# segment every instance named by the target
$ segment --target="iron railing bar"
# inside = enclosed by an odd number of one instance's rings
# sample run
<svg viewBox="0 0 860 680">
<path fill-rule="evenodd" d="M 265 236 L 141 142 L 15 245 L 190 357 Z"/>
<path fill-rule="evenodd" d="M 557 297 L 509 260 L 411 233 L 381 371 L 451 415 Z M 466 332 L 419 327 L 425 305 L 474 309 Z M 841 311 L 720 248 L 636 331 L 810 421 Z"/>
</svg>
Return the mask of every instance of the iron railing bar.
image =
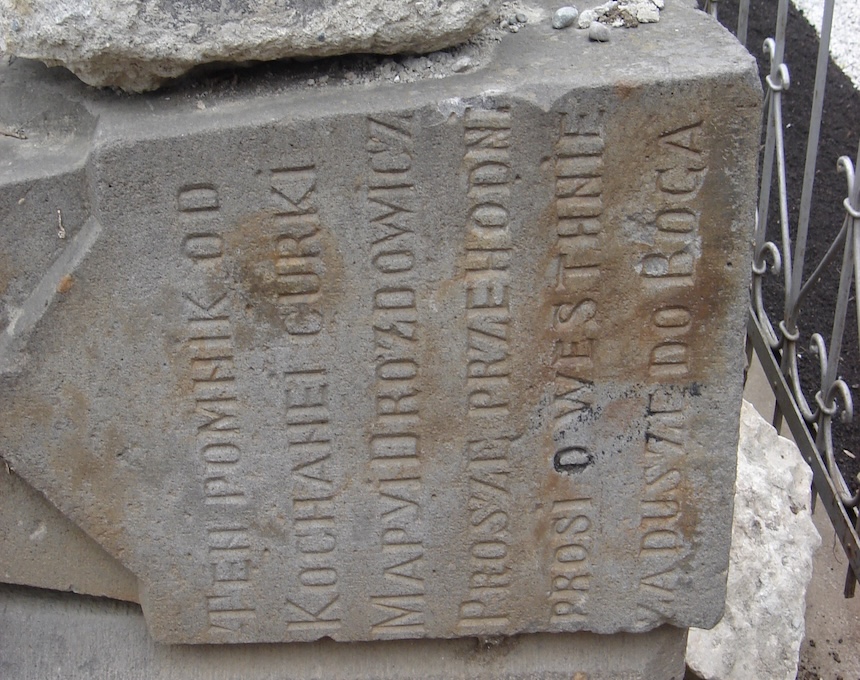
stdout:
<svg viewBox="0 0 860 680">
<path fill-rule="evenodd" d="M 846 214 L 839 240 L 844 242 L 842 266 L 840 272 L 840 277 L 826 372 L 823 378 L 821 390 L 825 402 L 830 401 L 829 392 L 837 379 L 845 326 L 853 283 L 860 286 L 860 280 L 852 281 L 855 269 L 854 254 L 857 240 L 855 230 L 859 220 L 851 215 L 853 208 L 851 204 L 852 199 L 857 192 L 856 182 L 850 158 L 841 156 L 837 166 L 844 171 L 848 177 L 848 196 L 845 202 Z M 825 405 L 832 407 L 832 402 Z"/>
<path fill-rule="evenodd" d="M 854 166 L 852 168 L 849 162 L 843 162 L 842 168 L 848 177 L 849 189 L 845 207 L 847 215 L 846 219 L 853 219 L 853 234 L 855 301 L 857 313 L 858 335 L 858 341 L 860 341 L 860 215 L 860 181 L 857 182 L 856 171 L 860 164 L 860 142 L 858 142 L 858 149 Z M 844 588 L 844 597 L 849 598 L 854 597 L 856 588 L 859 571 L 855 568 L 849 567 L 846 577 Z M 855 531 L 860 531 L 860 511 L 856 507 L 854 511 L 857 515 L 854 525 Z"/>
<path fill-rule="evenodd" d="M 829 49 L 834 7 L 834 0 L 825 0 L 825 4 L 818 50 L 812 105 L 807 143 L 806 155 L 794 256 L 793 271 L 787 291 L 785 317 L 790 332 L 796 331 L 797 318 L 799 313 L 799 306 L 797 302 L 802 282 L 806 251 L 812 195 L 819 143 L 826 82 L 827 67 L 829 62 Z"/>
<path fill-rule="evenodd" d="M 826 268 L 835 258 L 838 253 L 840 248 L 844 246 L 848 228 L 847 220 L 845 220 L 839 232 L 827 251 L 810 276 L 804 283 L 798 295 L 796 303 L 798 310 L 808 294 L 815 286 Z"/>
<path fill-rule="evenodd" d="M 787 77 L 787 70 L 782 66 L 788 10 L 788 0 L 779 0 L 775 37 L 765 40 L 763 49 L 770 55 L 770 70 L 768 86 L 766 91 L 765 106 L 767 110 L 766 136 L 762 162 L 762 173 L 759 196 L 758 217 L 758 228 L 756 233 L 755 252 L 757 257 L 761 254 L 766 240 L 770 195 L 772 183 L 776 141 L 774 121 L 776 109 L 781 107 L 780 97 L 771 85 L 773 83 L 780 83 L 780 89 L 788 87 Z"/>
<path fill-rule="evenodd" d="M 775 113 L 773 120 L 776 152 L 779 214 L 780 242 L 782 246 L 783 278 L 785 285 L 785 293 L 783 303 L 783 310 L 787 310 L 789 303 L 789 294 L 793 274 L 788 205 L 783 122 L 782 115 L 782 91 L 789 86 L 790 81 L 787 75 L 787 67 L 780 62 L 777 70 L 780 75 L 779 88 L 774 94 L 775 105 L 774 109 Z M 777 430 L 781 429 L 783 419 L 782 406 L 778 400 L 775 404 L 771 423 Z M 781 324 L 779 326 L 785 347 L 792 347 L 797 334 L 787 334 L 785 325 Z M 781 370 L 783 374 L 788 374 L 792 357 L 791 353 L 783 351 L 782 355 Z M 773 78 L 769 75 L 767 84 L 772 85 Z"/>
<path fill-rule="evenodd" d="M 822 384 L 822 394 L 826 400 L 826 394 L 837 379 L 839 364 L 853 276 L 853 221 L 846 217 L 845 224 L 847 242 L 843 250 L 843 258 L 836 307 L 828 353 L 827 371 Z M 827 404 L 828 408 L 833 404 Z"/>
<path fill-rule="evenodd" d="M 749 10 L 750 0 L 741 0 L 739 8 L 737 32 L 736 36 L 742 45 L 746 47 L 747 42 L 748 24 Z"/>
<path fill-rule="evenodd" d="M 762 250 L 766 241 L 766 228 L 768 220 L 770 197 L 772 182 L 775 151 L 776 146 L 773 119 L 775 115 L 776 93 L 768 86 L 764 103 L 767 108 L 766 137 L 762 164 L 758 211 L 758 221 L 756 233 L 755 251 L 757 258 Z"/>
<path fill-rule="evenodd" d="M 787 179 L 786 175 L 785 150 L 781 101 L 781 91 L 777 97 L 779 105 L 775 107 L 775 114 L 774 119 L 776 143 L 776 153 L 780 226 L 782 241 L 782 257 L 784 269 L 783 273 L 786 286 L 786 291 L 784 303 L 787 311 L 789 300 L 789 292 L 792 288 L 793 274 L 790 232 L 790 222 L 788 212 Z"/>
<path fill-rule="evenodd" d="M 780 0 L 778 10 L 775 35 L 776 49 L 774 56 L 774 60 L 771 66 L 771 75 L 773 75 L 775 70 L 784 60 L 785 42 L 788 14 L 788 0 Z"/>
<path fill-rule="evenodd" d="M 802 455 L 812 470 L 815 493 L 824 505 L 831 522 L 847 556 L 851 570 L 856 574 L 860 573 L 860 537 L 855 527 L 857 515 L 852 511 L 853 518 L 840 501 L 838 493 L 827 473 L 826 467 L 804 421 L 793 406 L 792 394 L 778 363 L 765 338 L 751 307 L 748 316 L 747 335 L 752 343 L 766 376 L 784 415 L 785 420 Z"/>
<path fill-rule="evenodd" d="M 768 121 L 775 125 L 774 134 L 779 143 L 783 133 L 781 111 L 781 91 L 789 87 L 788 69 L 784 64 L 784 59 L 788 13 L 788 0 L 779 1 L 770 74 L 768 78 L 769 86 L 779 74 L 780 92 L 774 92 L 776 115 Z M 784 235 L 787 230 L 787 216 L 783 217 L 788 208 L 783 209 L 783 195 L 786 190 L 784 171 L 780 172 L 779 157 L 777 157 L 780 200 L 780 229 L 783 236 L 783 277 L 787 284 L 790 279 L 792 272 L 790 245 L 786 248 Z M 781 405 L 777 399 L 771 423 L 779 430 L 782 422 Z M 787 302 L 787 292 L 784 298 L 784 307 Z M 781 161 L 784 165 L 784 154 Z M 786 291 L 790 286 L 786 285 Z"/>
<path fill-rule="evenodd" d="M 858 339 L 860 339 L 860 291 L 856 290 L 860 287 L 860 220 L 855 220 L 853 232 L 854 238 L 853 248 L 854 250 L 854 271 L 855 291 L 856 321 L 858 329 Z"/>
<path fill-rule="evenodd" d="M 850 218 L 852 210 L 855 214 L 860 213 L 860 185 L 856 173 L 860 165 L 860 141 L 858 141 L 858 149 L 855 163 L 853 168 L 846 163 L 844 169 L 849 181 L 849 195 L 847 199 L 846 211 Z M 858 342 L 860 342 L 860 219 L 854 217 L 854 240 L 855 292 L 856 318 L 858 334 Z"/>
<path fill-rule="evenodd" d="M 848 199 L 849 203 L 846 207 L 849 211 L 860 212 L 860 182 L 857 177 L 857 172 L 860 171 L 860 142 L 858 142 L 858 149 L 856 158 L 852 168 L 847 163 L 843 164 L 843 169 L 846 173 L 849 179 Z"/>
</svg>

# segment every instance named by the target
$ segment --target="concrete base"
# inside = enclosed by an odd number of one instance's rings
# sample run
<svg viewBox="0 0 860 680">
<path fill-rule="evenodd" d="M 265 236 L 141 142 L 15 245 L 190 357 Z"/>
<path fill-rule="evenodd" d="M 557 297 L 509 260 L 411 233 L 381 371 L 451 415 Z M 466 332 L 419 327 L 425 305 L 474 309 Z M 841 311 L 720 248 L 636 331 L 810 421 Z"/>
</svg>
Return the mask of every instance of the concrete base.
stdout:
<svg viewBox="0 0 860 680">
<path fill-rule="evenodd" d="M 318 678 L 328 680 L 367 678 L 378 680 L 484 679 L 503 680 L 537 679 L 560 680 L 682 680 L 687 631 L 666 626 L 644 634 L 537 634 L 495 639 L 422 640 L 343 644 L 330 641 L 274 645 L 166 646 L 151 642 L 139 607 L 126 603 L 2 584 L 0 588 L 0 676 L 6 680 L 86 679 L 97 678 L 164 680 L 276 679 L 281 680 Z"/>
<path fill-rule="evenodd" d="M 138 580 L 97 543 L 54 507 L 45 497 L 30 486 L 16 474 L 0 466 L 0 576 L 3 582 L 60 590 L 138 602 Z"/>
</svg>

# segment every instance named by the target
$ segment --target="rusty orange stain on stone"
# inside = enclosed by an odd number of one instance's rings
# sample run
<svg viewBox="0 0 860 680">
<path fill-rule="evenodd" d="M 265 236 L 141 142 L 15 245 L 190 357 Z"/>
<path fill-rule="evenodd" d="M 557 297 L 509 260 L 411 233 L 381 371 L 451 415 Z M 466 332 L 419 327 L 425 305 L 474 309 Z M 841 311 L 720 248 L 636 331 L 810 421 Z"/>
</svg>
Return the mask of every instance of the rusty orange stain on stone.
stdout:
<svg viewBox="0 0 860 680">
<path fill-rule="evenodd" d="M 74 284 L 74 278 L 70 275 L 67 274 L 62 277 L 59 282 L 56 289 L 57 293 L 64 294 L 68 293 L 72 288 Z"/>
</svg>

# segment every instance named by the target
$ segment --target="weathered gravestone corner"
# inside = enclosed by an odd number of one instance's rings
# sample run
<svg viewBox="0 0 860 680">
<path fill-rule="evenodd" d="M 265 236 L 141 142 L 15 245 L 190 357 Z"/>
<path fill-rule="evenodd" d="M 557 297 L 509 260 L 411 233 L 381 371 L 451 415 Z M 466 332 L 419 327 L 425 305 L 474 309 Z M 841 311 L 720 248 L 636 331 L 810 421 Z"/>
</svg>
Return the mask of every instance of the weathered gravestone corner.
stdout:
<svg viewBox="0 0 860 680">
<path fill-rule="evenodd" d="M 737 444 L 759 115 L 759 91 L 752 58 L 708 16 L 679 4 L 646 29 L 618 31 L 606 45 L 589 45 L 586 33 L 529 22 L 473 73 L 414 83 L 302 88 L 254 71 L 210 89 L 203 109 L 192 86 L 131 98 L 97 90 L 21 59 L 0 70 L 0 120 L 27 138 L 0 137 L 0 410 L 0 451 L 19 474 L 136 576 L 149 629 L 164 643 L 215 643 L 509 636 L 520 632 L 646 632 L 661 625 L 711 627 L 723 613 Z"/>
</svg>

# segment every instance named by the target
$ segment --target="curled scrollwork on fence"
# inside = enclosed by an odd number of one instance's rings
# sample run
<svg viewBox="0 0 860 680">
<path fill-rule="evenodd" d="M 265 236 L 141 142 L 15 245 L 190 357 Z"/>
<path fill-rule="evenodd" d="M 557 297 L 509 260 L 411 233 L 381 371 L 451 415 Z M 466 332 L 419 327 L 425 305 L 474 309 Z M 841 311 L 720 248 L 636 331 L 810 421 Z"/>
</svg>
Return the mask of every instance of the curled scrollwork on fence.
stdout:
<svg viewBox="0 0 860 680">
<path fill-rule="evenodd" d="M 800 202 L 796 224 L 792 223 L 789 208 L 782 98 L 791 96 L 790 70 L 784 61 L 789 0 L 780 0 L 774 34 L 761 46 L 769 61 L 769 72 L 764 79 L 764 143 L 761 159 L 761 178 L 755 235 L 748 331 L 748 355 L 756 352 L 776 396 L 775 426 L 785 421 L 814 473 L 814 494 L 822 500 L 849 559 L 845 596 L 852 597 L 860 570 L 860 555 L 858 538 L 860 491 L 853 493 L 836 461 L 832 431 L 835 417 L 849 422 L 854 413 L 851 389 L 838 374 L 843 342 L 860 342 L 860 181 L 856 170 L 860 161 L 860 147 L 855 158 L 840 156 L 836 168 L 822 171 L 843 173 L 847 181 L 842 227 L 810 275 L 803 279 L 809 232 L 811 204 L 822 118 L 833 11 L 836 0 L 825 0 Z M 810 292 L 820 286 L 821 274 L 836 267 L 839 274 L 838 290 L 825 292 L 836 297 L 835 312 L 830 329 L 803 327 L 809 319 L 803 315 Z M 779 277 L 784 295 L 781 320 L 769 316 L 763 292 L 765 277 Z M 815 385 L 802 383 L 797 357 L 806 349 L 800 343 L 802 328 L 809 337 L 808 353 L 817 359 L 818 379 Z M 741 0 L 738 22 L 738 37 L 745 43 L 748 22 L 749 0 Z M 852 297 L 857 311 L 858 329 L 845 329 Z M 705 0 L 704 8 L 716 17 L 718 0 Z M 768 223 L 778 223 L 773 240 L 767 239 Z M 779 215 L 768 215 L 775 202 Z"/>
</svg>

